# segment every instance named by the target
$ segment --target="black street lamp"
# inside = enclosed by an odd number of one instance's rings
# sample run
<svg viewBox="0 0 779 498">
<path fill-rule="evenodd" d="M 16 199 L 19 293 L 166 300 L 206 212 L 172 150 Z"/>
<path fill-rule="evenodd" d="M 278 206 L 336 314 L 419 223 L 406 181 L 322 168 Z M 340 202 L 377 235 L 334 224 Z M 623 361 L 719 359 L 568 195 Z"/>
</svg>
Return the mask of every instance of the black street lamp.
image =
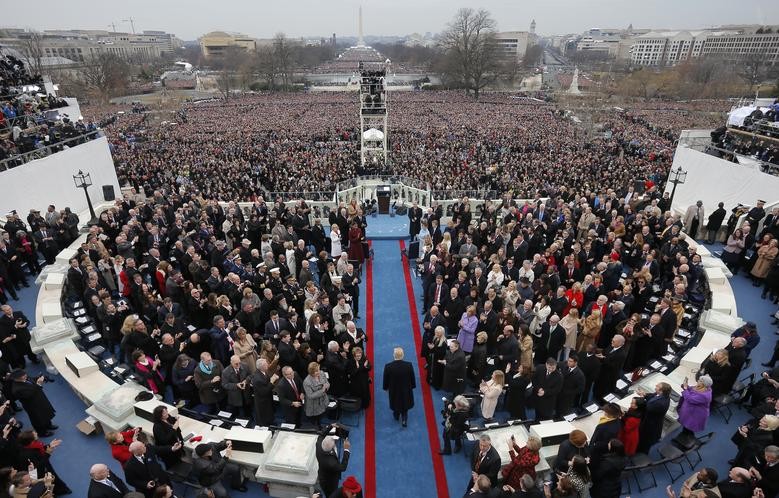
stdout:
<svg viewBox="0 0 779 498">
<path fill-rule="evenodd" d="M 681 165 L 675 170 L 671 169 L 669 173 L 668 181 L 673 184 L 673 186 L 670 198 L 669 207 L 673 206 L 673 201 L 677 185 L 680 184 L 684 184 L 686 180 L 687 171 L 682 170 Z"/>
<path fill-rule="evenodd" d="M 73 175 L 74 183 L 77 188 L 83 188 L 85 193 L 91 217 L 90 222 L 89 220 L 88 225 L 93 225 L 97 221 L 95 212 L 88 192 L 88 187 L 92 186 L 92 181 L 89 173 L 85 174 L 80 169 L 77 174 Z"/>
</svg>

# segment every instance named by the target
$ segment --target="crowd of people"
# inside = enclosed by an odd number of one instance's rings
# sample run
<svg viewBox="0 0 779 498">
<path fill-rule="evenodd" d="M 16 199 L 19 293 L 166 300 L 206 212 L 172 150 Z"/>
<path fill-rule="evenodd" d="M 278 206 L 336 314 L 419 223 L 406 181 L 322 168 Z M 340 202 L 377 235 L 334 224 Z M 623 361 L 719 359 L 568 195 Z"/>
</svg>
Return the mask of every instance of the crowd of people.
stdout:
<svg viewBox="0 0 779 498">
<path fill-rule="evenodd" d="M 620 378 L 639 375 L 643 369 L 679 346 L 675 343 L 688 306 L 701 307 L 706 299 L 701 258 L 691 247 L 683 230 L 698 233 L 691 221 L 671 213 L 668 201 L 655 186 L 647 185 L 647 192 L 641 196 L 630 186 L 594 193 L 573 190 L 553 196 L 549 201 L 518 205 L 508 199 L 500 205 L 485 204 L 480 216 L 472 216 L 467 198 L 454 207 L 452 220 L 444 224 L 441 211 L 409 208 L 410 234 L 421 246 L 418 262 L 423 288 L 423 355 L 427 363 L 427 383 L 447 394 L 441 454 L 460 451 L 470 420 L 480 425 L 498 420 L 546 420 L 584 413 L 584 407 L 595 400 L 604 412 L 591 438 L 576 429 L 562 446 L 554 465 L 553 483 L 545 489 L 535 487 L 535 467 L 539 460 L 540 443 L 531 438 L 524 447 L 508 441 L 512 461 L 499 478 L 500 460 L 487 433 L 482 435 L 471 456 L 472 474 L 468 489 L 483 496 L 534 496 L 615 498 L 620 495 L 621 473 L 636 453 L 647 454 L 661 437 L 673 387 L 660 382 L 652 392 L 637 391 L 628 410 L 604 399 L 618 389 Z M 774 404 L 779 395 L 779 368 L 771 368 L 751 390 L 755 404 L 769 415 L 757 415 L 733 436 L 738 448 L 731 476 L 720 481 L 712 471 L 706 484 L 691 488 L 718 487 L 723 498 L 751 496 L 755 487 L 765 496 L 777 495 L 776 446 L 779 422 Z M 731 343 L 705 360 L 694 378 L 683 384 L 677 412 L 682 431 L 677 437 L 680 444 L 705 429 L 712 400 L 729 393 L 750 354 L 761 338 L 752 322 L 733 332 Z M 743 229 L 757 225 L 765 214 L 760 206 L 751 211 Z"/>
<path fill-rule="evenodd" d="M 339 480 L 348 463 L 348 439 L 338 451 L 322 420 L 331 416 L 330 400 L 349 400 L 366 409 L 373 400 L 365 343 L 372 339 L 357 325 L 363 262 L 367 259 L 365 207 L 353 201 L 329 212 L 329 234 L 304 200 L 265 202 L 263 191 L 325 191 L 357 172 L 356 104 L 348 95 L 249 96 L 187 105 L 176 124 L 152 124 L 145 113 L 123 114 L 107 127 L 119 176 L 136 187 L 101 214 L 67 270 L 67 302 L 82 301 L 108 352 L 127 364 L 137 382 L 181 408 L 215 413 L 224 410 L 263 427 L 283 423 L 323 430 L 316 447 L 324 496 L 355 496 L 361 488 L 353 479 Z M 486 187 L 509 193 L 502 204 L 487 203 L 472 212 L 469 199 L 456 202 L 447 221 L 440 207 L 408 209 L 410 235 L 420 243 L 419 273 L 422 277 L 424 382 L 448 395 L 441 453 L 460 450 L 469 419 L 547 419 L 569 415 L 615 391 L 618 380 L 664 355 L 675 339 L 687 306 L 701 307 L 705 299 L 701 259 L 685 240 L 689 222 L 671 214 L 669 197 L 659 193 L 673 154 L 671 136 L 630 113 L 611 113 L 603 122 L 610 135 L 593 138 L 550 104 L 519 102 L 489 94 L 477 103 L 450 92 L 420 93 L 393 99 L 392 173 L 412 176 L 441 190 Z M 0 299 L 5 304 L 0 322 L 5 428 L 0 444 L 0 493 L 10 484 L 56 495 L 69 491 L 47 459 L 60 443 L 38 441 L 55 435 L 54 409 L 45 397 L 46 376 L 30 379 L 26 361 L 39 361 L 29 348 L 29 319 L 6 304 L 39 271 L 38 252 L 49 262 L 77 237 L 78 217 L 49 205 L 44 215 L 33 209 L 24 223 L 15 212 L 8 216 L 0 242 Z M 474 450 L 468 492 L 508 496 L 618 497 L 621 472 L 636 452 L 647 453 L 662 437 L 663 420 L 670 405 L 671 386 L 660 382 L 651 393 L 638 392 L 628 411 L 613 403 L 603 403 L 603 417 L 591 439 L 575 430 L 561 446 L 550 487 L 537 487 L 534 468 L 539 459 L 540 441 L 509 442 L 513 462 L 502 472 L 490 437 L 483 434 Z M 92 466 L 89 498 L 123 496 L 132 488 L 146 497 L 171 497 L 167 473 L 180 463 L 184 444 L 176 419 L 161 407 L 155 413 L 154 446 L 138 430 L 107 434 L 116 463 Z M 709 471 L 724 498 L 743 496 L 725 490 L 747 472 L 743 487 L 775 497 L 776 453 L 765 434 L 775 435 L 779 369 L 773 367 L 749 393 L 756 409 L 769 410 L 739 429 L 733 475 L 724 483 Z M 713 354 L 683 389 L 679 420 L 686 438 L 704 430 L 712 398 L 729 391 L 760 337 L 751 323 L 734 332 L 730 346 Z M 228 488 L 245 489 L 243 478 L 231 460 L 230 442 L 196 444 L 194 478 L 204 487 L 200 496 L 229 496 Z M 403 365 L 403 350 L 395 350 L 396 366 L 385 371 L 385 384 L 396 419 L 406 426 L 413 371 Z M 24 430 L 12 415 L 18 408 L 27 411 L 34 430 Z M 237 208 L 237 200 L 252 200 L 247 211 Z M 519 205 L 511 197 L 534 199 Z"/>
<path fill-rule="evenodd" d="M 87 313 L 102 335 L 106 349 L 129 367 L 137 382 L 180 407 L 215 413 L 224 410 L 264 427 L 284 422 L 299 427 L 319 428 L 332 400 L 344 399 L 365 409 L 371 402 L 365 332 L 357 326 L 362 266 L 368 254 L 363 207 L 355 202 L 331 212 L 329 236 L 303 200 L 288 208 L 278 202 L 271 206 L 259 198 L 249 212 L 190 195 L 155 191 L 146 195 L 129 193 L 100 215 L 67 271 L 67 301 L 84 303 Z M 41 270 L 37 250 L 48 260 L 73 241 L 71 214 L 49 207 L 44 218 L 34 209 L 25 223 L 15 213 L 9 214 L 0 243 L 0 279 L 13 300 L 17 286 L 25 286 Z M 7 419 L 23 406 L 38 436 L 52 437 L 54 410 L 42 393 L 43 377 L 29 383 L 24 369 L 27 361 L 39 362 L 30 349 L 29 319 L 6 304 L 0 322 L 0 348 L 5 376 L 36 388 L 34 398 L 7 384 L 3 390 Z M 170 469 L 180 462 L 183 441 L 175 423 L 163 410 L 157 415 L 163 436 L 156 433 L 154 447 L 149 446 L 140 432 L 107 435 L 110 444 L 144 462 L 143 472 L 129 468 L 137 459 L 118 458 L 128 483 L 146 496 L 163 496 L 146 483 L 168 484 L 161 469 Z M 195 478 L 218 497 L 228 496 L 223 480 L 236 489 L 246 489 L 240 475 L 229 461 L 229 447 L 196 445 Z M 8 429 L 2 442 L 2 464 L 27 473 L 28 457 L 20 449 L 23 435 Z M 56 486 L 64 484 L 45 463 L 38 473 L 51 472 Z M 226 465 L 216 455 L 227 448 Z M 104 475 L 105 466 L 93 470 L 94 475 Z"/>
<path fill-rule="evenodd" d="M 51 94 L 45 94 L 44 84 L 40 76 L 30 74 L 27 68 L 22 62 L 10 55 L 0 57 L 0 134 L 0 161 L 29 152 L 41 149 L 65 140 L 82 136 L 98 128 L 90 121 L 85 122 L 79 117 L 60 116 L 56 113 L 49 112 L 68 105 L 66 101 Z"/>
<path fill-rule="evenodd" d="M 710 126 L 712 113 L 660 109 L 596 113 L 599 126 L 610 134 L 593 134 L 551 104 L 512 98 L 507 94 L 485 94 L 476 102 L 459 92 L 422 91 L 393 93 L 389 99 L 390 161 L 381 167 L 381 173 L 416 178 L 435 191 L 488 189 L 503 192 L 511 190 L 515 197 L 531 198 L 536 191 L 555 193 L 563 187 L 580 191 L 596 188 L 599 184 L 622 185 L 634 179 L 664 178 L 670 166 L 675 137 L 681 126 Z M 139 122 L 126 114 L 113 126 L 105 129 L 111 139 L 119 179 L 138 188 L 175 190 L 182 185 L 191 185 L 206 196 L 248 201 L 269 191 L 298 196 L 320 192 L 334 192 L 336 184 L 360 173 L 358 102 L 348 91 L 315 94 L 239 96 L 228 101 L 214 100 L 186 104 L 176 124 L 157 121 Z M 306 170 L 306 175 L 288 175 L 289 170 Z M 221 175 L 206 174 L 217 168 Z M 127 140 L 128 135 L 143 139 Z"/>
</svg>

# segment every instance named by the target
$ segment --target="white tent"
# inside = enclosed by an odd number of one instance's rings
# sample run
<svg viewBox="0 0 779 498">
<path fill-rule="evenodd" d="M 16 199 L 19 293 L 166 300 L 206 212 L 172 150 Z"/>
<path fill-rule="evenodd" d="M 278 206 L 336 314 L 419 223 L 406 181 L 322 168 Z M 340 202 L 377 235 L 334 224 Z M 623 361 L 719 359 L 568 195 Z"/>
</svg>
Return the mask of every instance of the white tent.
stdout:
<svg viewBox="0 0 779 498">
<path fill-rule="evenodd" d="M 363 139 L 370 141 L 380 141 L 384 139 L 384 133 L 376 128 L 372 128 L 367 130 L 363 133 Z"/>
</svg>

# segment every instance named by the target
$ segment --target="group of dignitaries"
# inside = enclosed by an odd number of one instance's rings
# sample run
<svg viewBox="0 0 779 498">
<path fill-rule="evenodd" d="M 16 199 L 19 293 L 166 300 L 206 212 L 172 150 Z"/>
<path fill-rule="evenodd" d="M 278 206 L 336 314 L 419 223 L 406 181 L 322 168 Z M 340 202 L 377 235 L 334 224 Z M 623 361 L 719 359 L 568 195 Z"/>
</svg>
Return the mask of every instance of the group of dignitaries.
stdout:
<svg viewBox="0 0 779 498">
<path fill-rule="evenodd" d="M 345 227 L 334 242 L 304 202 L 267 204 L 260 198 L 245 212 L 232 203 L 225 206 L 192 193 L 149 192 L 149 196 L 130 192 L 101 214 L 67 268 L 66 289 L 68 303 L 82 302 L 100 334 L 107 350 L 128 366 L 137 381 L 177 406 L 213 413 L 224 410 L 265 427 L 282 423 L 318 428 L 322 417 L 340 398 L 365 409 L 370 403 L 370 365 L 365 355 L 366 333 L 356 325 L 366 223 L 360 206 L 353 202 L 334 211 L 331 222 Z M 39 361 L 30 349 L 29 319 L 5 304 L 0 317 L 0 363 L 7 377 L 2 390 L 11 408 L 26 409 L 39 437 L 52 436 L 54 409 L 42 393 L 45 377 L 27 379 L 24 360 Z M 29 226 L 15 216 L 8 217 L 0 248 L 10 255 L 2 258 L 4 290 L 14 290 L 40 271 L 35 245 L 30 259 L 21 261 L 7 234 L 19 240 L 32 240 L 37 232 L 50 235 L 48 225 L 31 215 L 37 226 Z M 199 462 L 207 462 L 210 454 L 217 469 L 194 469 L 201 483 L 216 496 L 227 496 L 223 478 L 235 489 L 246 489 L 238 474 L 218 456 L 230 447 L 211 448 L 204 444 L 196 447 Z M 140 462 L 145 458 L 173 465 L 183 448 L 174 436 L 166 450 L 157 456 L 138 434 L 112 437 Z M 109 487 L 106 467 L 92 468 L 93 479 Z M 148 480 L 135 488 L 147 497 L 156 496 L 156 487 Z M 131 473 L 122 461 L 128 483 L 140 483 Z M 121 495 L 92 491 L 90 497 Z M 48 259 L 40 244 L 36 248 Z"/>
<path fill-rule="evenodd" d="M 648 451 L 661 437 L 664 417 L 670 405 L 671 386 L 662 382 L 651 392 L 639 392 L 628 410 L 604 401 L 624 375 L 640 376 L 642 369 L 671 351 L 687 305 L 703 305 L 701 257 L 688 244 L 681 219 L 669 211 L 669 199 L 649 184 L 642 195 L 630 187 L 620 191 L 574 193 L 563 190 L 548 198 L 517 204 L 507 199 L 501 204 L 487 203 L 472 211 L 468 198 L 455 204 L 446 222 L 441 209 L 412 207 L 409 211 L 411 235 L 421 245 L 417 266 L 423 287 L 422 355 L 426 360 L 426 380 L 432 387 L 451 394 L 445 405 L 442 455 L 459 451 L 470 420 L 494 421 L 499 398 L 504 394 L 502 408 L 511 420 L 546 420 L 579 414 L 594 400 L 605 413 L 591 438 L 569 443 L 576 449 L 561 459 L 550 488 L 535 487 L 535 466 L 539 460 L 540 441 L 530 440 L 521 449 L 513 440 L 507 442 L 512 460 L 498 484 L 500 460 L 488 435 L 483 434 L 472 456 L 472 478 L 467 489 L 471 496 L 570 496 L 619 497 L 620 474 L 630 456 Z M 753 323 L 735 331 L 730 345 L 704 361 L 696 386 L 683 386 L 688 400 L 700 391 L 708 395 L 704 415 L 679 410 L 684 431 L 694 433 L 704 427 L 711 396 L 729 392 L 758 336 Z M 763 478 L 761 491 L 773 497 L 777 492 Z M 586 456 L 586 462 L 570 458 L 577 454 Z M 768 471 L 774 472 L 770 449 Z"/>
</svg>

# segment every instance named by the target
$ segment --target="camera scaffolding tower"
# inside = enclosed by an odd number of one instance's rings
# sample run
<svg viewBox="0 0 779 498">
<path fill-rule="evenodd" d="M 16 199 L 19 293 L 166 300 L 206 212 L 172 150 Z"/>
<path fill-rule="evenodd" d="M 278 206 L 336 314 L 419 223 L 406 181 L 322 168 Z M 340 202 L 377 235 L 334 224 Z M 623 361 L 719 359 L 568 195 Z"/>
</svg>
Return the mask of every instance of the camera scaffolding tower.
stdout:
<svg viewBox="0 0 779 498">
<path fill-rule="evenodd" d="M 359 67 L 360 75 L 360 120 L 361 142 L 361 165 L 367 169 L 381 161 L 382 165 L 387 162 L 388 148 L 388 117 L 386 77 L 387 69 L 385 64 L 378 64 L 360 63 Z"/>
</svg>

